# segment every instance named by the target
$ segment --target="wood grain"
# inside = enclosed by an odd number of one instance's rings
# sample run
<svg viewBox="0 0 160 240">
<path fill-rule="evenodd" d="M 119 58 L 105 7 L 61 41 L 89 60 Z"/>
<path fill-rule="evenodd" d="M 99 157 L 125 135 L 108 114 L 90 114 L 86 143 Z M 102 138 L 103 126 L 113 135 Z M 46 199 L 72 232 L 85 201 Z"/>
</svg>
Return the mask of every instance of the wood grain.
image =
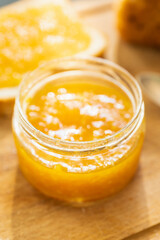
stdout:
<svg viewBox="0 0 160 240">
<path fill-rule="evenodd" d="M 160 224 L 158 224 L 154 226 L 144 230 L 131 236 L 124 239 L 122 240 L 145 240 L 143 239 L 148 240 L 159 240 L 160 238 Z"/>
<path fill-rule="evenodd" d="M 42 195 L 29 184 L 22 175 L 18 167 L 16 151 L 13 140 L 11 129 L 11 118 L 0 117 L 0 239 L 7 240 L 38 240 L 98 240 L 120 240 L 124 239 L 137 240 L 146 239 L 144 240 L 159 239 L 160 227 L 159 229 L 160 219 L 160 129 L 160 109 L 151 103 L 149 100 L 145 99 L 146 109 L 146 136 L 144 146 L 141 157 L 140 166 L 134 179 L 124 190 L 105 201 L 86 208 L 75 208 L 48 198 Z M 109 34 L 110 40 L 110 48 L 106 56 L 111 59 L 115 58 L 123 66 L 134 73 L 149 67 L 154 70 L 159 65 L 158 56 L 160 57 L 160 53 L 150 49 L 145 49 L 146 55 L 140 50 L 141 54 L 141 58 L 146 60 L 141 64 L 135 60 L 139 57 L 139 50 L 129 51 L 128 45 L 120 41 L 114 28 L 112 11 L 105 10 L 99 14 L 87 16 L 86 20 Z M 118 41 L 119 41 L 119 49 L 115 47 Z M 129 49 L 138 48 L 129 45 Z M 145 57 L 149 54 L 149 60 Z M 134 54 L 130 57 L 132 51 Z M 151 52 L 151 55 L 147 52 Z"/>
</svg>

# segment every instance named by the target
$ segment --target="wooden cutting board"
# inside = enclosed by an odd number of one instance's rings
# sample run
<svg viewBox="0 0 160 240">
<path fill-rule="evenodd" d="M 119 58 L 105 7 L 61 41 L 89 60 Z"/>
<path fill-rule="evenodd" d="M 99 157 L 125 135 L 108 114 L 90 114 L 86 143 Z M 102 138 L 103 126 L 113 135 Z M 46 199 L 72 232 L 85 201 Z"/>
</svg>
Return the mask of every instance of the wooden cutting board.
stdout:
<svg viewBox="0 0 160 240">
<path fill-rule="evenodd" d="M 74 208 L 46 197 L 42 195 L 29 184 L 22 175 L 18 167 L 16 151 L 13 140 L 11 130 L 11 119 L 0 117 L 0 240 L 87 240 L 119 240 L 123 239 L 134 240 L 156 240 L 160 239 L 160 109 L 154 105 L 147 99 L 145 99 L 146 109 L 146 122 L 147 122 L 145 142 L 141 157 L 139 168 L 135 177 L 129 185 L 122 191 L 109 199 L 103 203 L 85 208 Z M 133 46 L 123 42 L 119 38 L 114 26 L 114 15 L 111 7 L 104 5 L 104 1 L 96 7 L 96 11 L 93 9 L 88 12 L 88 4 L 86 0 L 85 2 L 75 4 L 84 19 L 88 22 L 102 30 L 109 36 L 109 49 L 104 56 L 115 61 L 127 69 L 134 74 L 144 70 L 155 70 L 160 71 L 160 52 L 157 50 Z M 90 1 L 93 7 L 94 3 Z"/>
</svg>

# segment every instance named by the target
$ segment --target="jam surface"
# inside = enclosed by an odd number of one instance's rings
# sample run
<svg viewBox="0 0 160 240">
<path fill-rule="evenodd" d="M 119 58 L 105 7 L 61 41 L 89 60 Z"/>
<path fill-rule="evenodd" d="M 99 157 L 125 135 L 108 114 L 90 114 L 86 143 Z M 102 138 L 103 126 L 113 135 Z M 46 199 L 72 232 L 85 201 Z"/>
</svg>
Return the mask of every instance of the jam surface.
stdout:
<svg viewBox="0 0 160 240">
<path fill-rule="evenodd" d="M 100 139 L 115 133 L 124 127 L 131 119 L 133 115 L 133 107 L 130 99 L 120 88 L 112 84 L 106 84 L 82 80 L 84 81 L 78 81 L 56 82 L 52 82 L 48 83 L 40 89 L 36 91 L 32 97 L 28 99 L 26 114 L 29 121 L 35 128 L 52 137 L 63 140 L 70 141 L 90 141 Z"/>
<path fill-rule="evenodd" d="M 56 58 L 70 56 L 83 51 L 90 45 L 90 37 L 85 31 L 81 23 L 74 19 L 68 12 L 69 11 L 58 5 L 50 4 L 46 4 L 41 6 L 20 7 L 16 9 L 8 8 L 7 10 L 1 11 L 0 18 L 0 62 L 1 66 L 0 71 L 0 88 L 17 86 L 25 73 L 34 69 L 44 62 Z"/>
</svg>

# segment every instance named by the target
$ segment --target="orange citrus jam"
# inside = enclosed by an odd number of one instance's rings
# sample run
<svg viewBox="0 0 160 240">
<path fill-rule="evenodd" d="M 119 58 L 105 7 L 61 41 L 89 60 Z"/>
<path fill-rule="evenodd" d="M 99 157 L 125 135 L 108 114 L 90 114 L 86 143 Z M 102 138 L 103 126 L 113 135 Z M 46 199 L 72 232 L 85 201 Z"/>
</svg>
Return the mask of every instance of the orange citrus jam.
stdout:
<svg viewBox="0 0 160 240">
<path fill-rule="evenodd" d="M 79 82 L 71 82 L 67 81 L 67 83 L 48 83 L 35 94 L 32 98 L 28 99 L 27 113 L 27 117 L 29 121 L 33 126 L 49 136 L 63 140 L 74 141 L 89 141 L 96 140 L 115 133 L 125 126 L 133 116 L 133 109 L 132 104 L 127 95 L 119 88 L 102 84 L 100 84 L 93 82 L 87 82 L 83 81 Z"/>
<path fill-rule="evenodd" d="M 17 8 L 8 7 L 8 9 L 1 10 L 0 19 L 0 62 L 1 66 L 0 71 L 0 88 L 7 87 L 13 87 L 18 85 L 26 72 L 31 71 L 36 68 L 41 64 L 46 61 L 56 58 L 75 55 L 74 54 L 85 51 L 89 46 L 91 39 L 84 29 L 83 25 L 72 16 L 71 17 L 67 9 L 59 5 L 47 4 L 38 6 L 28 6 L 22 3 L 22 6 L 17 5 Z"/>
<path fill-rule="evenodd" d="M 31 125 L 55 141 L 68 141 L 68 150 L 50 149 L 46 146 L 41 147 L 33 144 L 34 139 L 25 135 L 22 131 L 16 132 L 15 127 L 14 132 L 19 158 L 21 169 L 28 180 L 38 189 L 45 194 L 58 199 L 73 202 L 84 202 L 104 198 L 122 189 L 129 181 L 133 176 L 136 170 L 143 141 L 143 123 L 137 128 L 132 136 L 113 147 L 103 147 L 98 149 L 83 151 L 77 150 L 73 151 L 69 151 L 70 143 L 78 142 L 80 144 L 85 145 L 87 141 L 96 145 L 96 141 L 112 135 L 124 128 L 134 115 L 134 106 L 129 96 L 118 86 L 108 81 L 103 82 L 99 79 L 95 80 L 87 79 L 82 78 L 78 80 L 74 79 L 65 81 L 61 80 L 48 82 L 36 88 L 26 100 L 24 110 L 26 117 Z"/>
</svg>

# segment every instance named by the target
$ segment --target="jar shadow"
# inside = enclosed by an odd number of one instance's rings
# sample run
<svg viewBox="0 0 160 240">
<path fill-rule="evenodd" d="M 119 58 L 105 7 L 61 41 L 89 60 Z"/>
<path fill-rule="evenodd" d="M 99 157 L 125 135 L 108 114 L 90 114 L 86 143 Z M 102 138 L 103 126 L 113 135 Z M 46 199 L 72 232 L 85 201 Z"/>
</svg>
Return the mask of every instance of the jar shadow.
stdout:
<svg viewBox="0 0 160 240">
<path fill-rule="evenodd" d="M 12 211 L 12 230 L 13 240 L 30 239 L 40 239 L 70 240 L 75 239 L 79 240 L 92 239 L 118 240 L 123 239 L 148 227 L 149 223 L 147 208 L 147 204 L 142 172 L 140 166 L 134 178 L 125 189 L 104 201 L 97 202 L 93 205 L 86 207 L 81 207 L 77 208 L 49 198 L 41 194 L 28 183 L 23 176 L 18 167 L 16 177 Z"/>
</svg>

